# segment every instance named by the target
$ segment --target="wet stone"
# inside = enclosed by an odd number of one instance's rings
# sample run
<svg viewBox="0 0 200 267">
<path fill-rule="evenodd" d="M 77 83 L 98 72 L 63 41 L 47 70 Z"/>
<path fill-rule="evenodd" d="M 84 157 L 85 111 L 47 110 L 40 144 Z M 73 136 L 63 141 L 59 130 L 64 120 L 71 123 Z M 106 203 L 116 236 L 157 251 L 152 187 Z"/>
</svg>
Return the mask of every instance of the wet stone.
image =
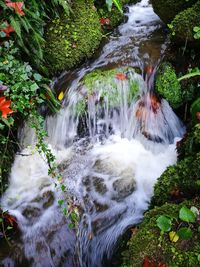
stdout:
<svg viewBox="0 0 200 267">
<path fill-rule="evenodd" d="M 104 195 L 108 190 L 104 182 L 104 179 L 99 177 L 93 177 L 93 184 L 96 191 L 97 192 L 102 195 Z"/>
<path fill-rule="evenodd" d="M 95 204 L 96 211 L 101 212 L 107 211 L 106 210 L 110 207 L 106 204 L 102 204 L 96 201 L 94 201 L 94 206 Z"/>
<path fill-rule="evenodd" d="M 117 179 L 114 183 L 113 181 L 113 186 L 114 192 L 115 190 L 117 194 L 113 197 L 113 199 L 118 200 L 122 199 L 130 195 L 134 191 L 136 183 L 135 182 L 133 177 L 126 177 L 128 178 Z"/>
<path fill-rule="evenodd" d="M 43 192 L 43 197 L 42 195 L 44 203 L 43 204 L 43 208 L 46 209 L 51 206 L 53 205 L 54 201 L 54 196 L 53 192 L 49 191 L 48 191 L 44 193 Z"/>
<path fill-rule="evenodd" d="M 41 215 L 41 211 L 40 209 L 35 207 L 30 207 L 30 206 L 28 207 L 22 212 L 23 216 L 24 216 L 28 219 L 30 219 L 38 217 Z"/>
</svg>

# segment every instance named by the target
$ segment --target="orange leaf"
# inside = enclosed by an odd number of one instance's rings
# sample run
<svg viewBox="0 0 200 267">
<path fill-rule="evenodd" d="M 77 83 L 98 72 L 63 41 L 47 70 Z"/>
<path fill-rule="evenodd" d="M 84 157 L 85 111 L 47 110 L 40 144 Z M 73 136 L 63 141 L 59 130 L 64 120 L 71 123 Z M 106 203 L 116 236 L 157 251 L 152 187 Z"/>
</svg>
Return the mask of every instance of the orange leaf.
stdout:
<svg viewBox="0 0 200 267">
<path fill-rule="evenodd" d="M 117 73 L 116 76 L 117 79 L 122 81 L 127 79 L 126 74 L 122 73 Z"/>
<path fill-rule="evenodd" d="M 2 116 L 3 118 L 7 118 L 7 115 L 12 113 L 14 112 L 11 108 L 10 110 L 11 100 L 6 100 L 6 98 L 4 97 L 0 97 L 0 111 L 2 112 Z"/>
<path fill-rule="evenodd" d="M 24 2 L 15 2 L 7 1 L 6 3 L 6 7 L 7 6 L 14 9 L 16 13 L 20 15 L 21 16 L 25 15 L 25 14 L 22 9 L 24 5 Z"/>
</svg>

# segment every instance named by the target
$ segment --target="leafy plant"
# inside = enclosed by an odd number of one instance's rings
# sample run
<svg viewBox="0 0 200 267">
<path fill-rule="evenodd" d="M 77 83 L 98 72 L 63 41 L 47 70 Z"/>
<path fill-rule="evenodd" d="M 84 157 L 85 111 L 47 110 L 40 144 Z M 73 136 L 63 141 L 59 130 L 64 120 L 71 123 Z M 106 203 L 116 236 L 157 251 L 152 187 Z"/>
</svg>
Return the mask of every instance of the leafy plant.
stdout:
<svg viewBox="0 0 200 267">
<path fill-rule="evenodd" d="M 161 230 L 161 234 L 164 234 L 165 232 L 169 232 L 169 238 L 171 242 L 176 242 L 180 239 L 178 238 L 184 239 L 188 239 L 192 237 L 193 236 L 193 232 L 192 230 L 194 225 L 190 225 L 195 223 L 197 218 L 196 213 L 200 213 L 196 207 L 193 207 L 190 209 L 184 206 L 179 210 L 179 217 L 180 221 L 179 222 L 177 218 L 172 218 L 167 215 L 162 215 L 157 218 L 156 223 L 160 230 Z M 183 223 L 187 223 L 187 226 L 182 226 Z M 176 227 L 176 230 L 171 230 Z"/>
</svg>

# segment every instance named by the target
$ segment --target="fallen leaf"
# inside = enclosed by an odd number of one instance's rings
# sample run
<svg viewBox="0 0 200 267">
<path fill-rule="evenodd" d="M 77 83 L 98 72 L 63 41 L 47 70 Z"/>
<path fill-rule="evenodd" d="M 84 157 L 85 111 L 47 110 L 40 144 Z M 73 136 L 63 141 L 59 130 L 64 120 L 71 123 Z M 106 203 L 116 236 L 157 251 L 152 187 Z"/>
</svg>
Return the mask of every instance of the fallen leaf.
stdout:
<svg viewBox="0 0 200 267">
<path fill-rule="evenodd" d="M 110 23 L 110 19 L 108 18 L 100 18 L 100 23 L 103 27 L 105 25 L 109 25 Z"/>
<path fill-rule="evenodd" d="M 116 76 L 117 79 L 122 81 L 127 79 L 126 74 L 122 73 L 117 73 Z"/>
<path fill-rule="evenodd" d="M 172 231 L 168 233 L 170 234 L 169 235 L 170 241 L 175 243 L 179 240 L 179 236 L 175 233 L 177 232 Z"/>
<path fill-rule="evenodd" d="M 155 267 L 154 263 L 151 261 L 150 261 L 149 257 L 146 256 L 144 259 L 142 267 Z"/>
<path fill-rule="evenodd" d="M 61 91 L 58 96 L 58 100 L 61 101 L 62 101 L 63 97 L 64 99 L 64 95 L 63 91 Z"/>
<path fill-rule="evenodd" d="M 7 115 L 12 113 L 14 112 L 11 108 L 10 110 L 11 100 L 6 100 L 6 98 L 4 97 L 0 97 L 0 111 L 2 112 L 2 116 L 3 118 L 7 118 Z"/>
<path fill-rule="evenodd" d="M 196 115 L 196 117 L 199 121 L 200 119 L 200 112 L 197 112 Z"/>
</svg>

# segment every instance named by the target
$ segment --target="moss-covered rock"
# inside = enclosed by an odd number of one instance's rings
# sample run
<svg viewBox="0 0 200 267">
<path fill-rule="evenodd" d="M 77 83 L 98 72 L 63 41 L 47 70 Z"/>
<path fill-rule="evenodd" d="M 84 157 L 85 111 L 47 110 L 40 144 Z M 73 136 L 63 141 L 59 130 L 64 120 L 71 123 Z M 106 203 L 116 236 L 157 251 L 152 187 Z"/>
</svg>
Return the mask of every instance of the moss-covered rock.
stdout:
<svg viewBox="0 0 200 267">
<path fill-rule="evenodd" d="M 185 140 L 184 138 L 178 146 L 179 158 L 181 159 L 176 165 L 168 167 L 166 171 L 161 175 L 156 184 L 154 188 L 154 195 L 151 201 L 151 206 L 161 205 L 169 201 L 180 201 L 186 198 L 192 198 L 200 194 L 200 151 L 200 123 L 195 126 L 195 127 Z"/>
<path fill-rule="evenodd" d="M 200 44 L 200 41 L 194 39 L 194 33 L 193 28 L 200 25 L 200 1 L 197 2 L 197 3 L 190 8 L 187 9 L 179 13 L 173 20 L 170 26 L 172 39 L 173 39 L 177 42 L 184 43 L 194 43 Z M 187 1 L 190 2 L 192 1 Z"/>
<path fill-rule="evenodd" d="M 175 267 L 185 266 L 190 267 L 196 267 L 200 266 L 198 258 L 200 247 L 199 241 L 200 237 L 200 233 L 198 231 L 198 221 L 190 225 L 192 232 L 192 237 L 186 240 L 181 238 L 176 242 L 171 242 L 169 237 L 169 233 L 161 234 L 156 222 L 159 216 L 163 215 L 168 216 L 171 218 L 177 218 L 173 220 L 173 221 L 171 230 L 176 232 L 180 227 L 188 227 L 188 223 L 183 223 L 179 218 L 178 220 L 180 208 L 184 206 L 189 207 L 194 206 L 199 209 L 200 207 L 200 199 L 195 199 L 195 200 L 182 203 L 178 205 L 174 204 L 166 204 L 161 207 L 157 207 L 150 211 L 145 214 L 143 221 L 138 230 L 132 237 L 129 242 L 127 250 L 123 254 L 124 262 L 123 267 L 141 267 L 146 256 L 152 262 L 154 263 L 153 266 L 159 266 L 158 263 L 163 263 L 163 267 L 165 262 L 166 266 Z"/>
<path fill-rule="evenodd" d="M 108 70 L 102 70 L 98 69 L 86 75 L 81 82 L 79 89 L 84 96 L 86 100 L 91 96 L 96 97 L 100 101 L 106 97 L 109 102 L 110 107 L 116 107 L 120 106 L 122 94 L 126 94 L 129 103 L 138 95 L 140 87 L 140 83 L 144 83 L 143 82 L 142 76 L 137 73 L 134 68 L 128 67 L 123 67 L 125 68 L 120 68 Z"/>
<path fill-rule="evenodd" d="M 171 22 L 177 14 L 187 8 L 192 6 L 193 4 L 197 2 L 197 0 L 192 0 L 188 1 L 184 0 L 175 0 L 177 1 L 171 0 L 152 0 L 151 3 L 152 1 L 153 8 L 155 12 L 161 19 L 166 24 Z"/>
<path fill-rule="evenodd" d="M 75 66 L 81 62 L 86 58 L 91 57 L 95 50 L 99 45 L 102 38 L 101 26 L 99 21 L 99 17 L 96 10 L 94 6 L 93 0 L 77 0 L 72 3 L 72 12 L 69 17 L 66 14 L 61 17 L 58 17 L 52 20 L 48 25 L 45 36 L 46 41 L 46 45 L 45 56 L 49 70 L 53 73 L 57 73 L 63 70 L 69 69 Z"/>
<path fill-rule="evenodd" d="M 175 70 L 171 64 L 169 63 L 162 63 L 159 68 L 158 72 L 157 73 L 156 83 L 155 86 L 156 92 L 167 100 L 173 108 L 175 108 L 179 107 L 182 103 L 182 97 L 181 86 L 178 80 L 176 75 Z"/>
</svg>

